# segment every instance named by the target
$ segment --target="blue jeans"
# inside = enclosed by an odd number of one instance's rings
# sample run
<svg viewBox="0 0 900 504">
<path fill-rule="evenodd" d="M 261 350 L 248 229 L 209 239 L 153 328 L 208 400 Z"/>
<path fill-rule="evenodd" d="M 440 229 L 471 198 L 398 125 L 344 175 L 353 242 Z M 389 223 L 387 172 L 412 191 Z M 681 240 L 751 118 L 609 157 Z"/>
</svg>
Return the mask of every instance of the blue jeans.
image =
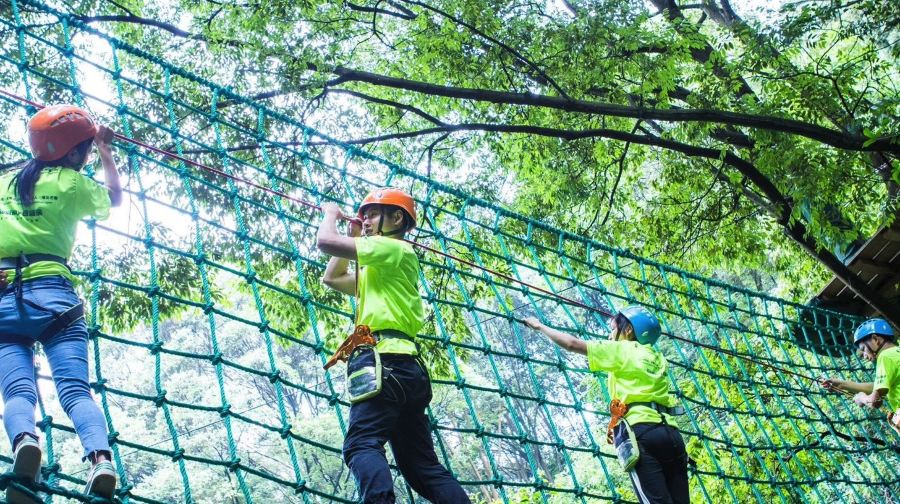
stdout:
<svg viewBox="0 0 900 504">
<path fill-rule="evenodd" d="M 382 392 L 371 399 L 352 405 L 350 411 L 350 422 L 343 448 L 344 459 L 357 481 L 364 504 L 391 504 L 396 501 L 390 468 L 386 459 L 384 445 L 390 443 L 397 466 L 411 487 L 419 494 L 433 503 L 444 504 L 469 504 L 469 499 L 458 482 L 440 462 L 436 455 L 425 410 L 432 397 L 431 385 L 428 377 L 414 357 L 386 354 L 381 357 L 384 367 Z"/>
<path fill-rule="evenodd" d="M 41 342 L 50 365 L 61 405 L 72 421 L 84 448 L 84 455 L 99 451 L 110 451 L 105 419 L 93 398 L 89 386 L 87 330 L 83 317 L 59 332 L 40 340 L 40 336 L 54 319 L 53 314 L 33 307 L 26 300 L 59 314 L 80 303 L 71 283 L 63 277 L 53 276 L 22 282 L 22 301 L 17 300 L 14 285 L 0 292 L 0 386 L 5 404 L 4 424 L 11 443 L 22 433 L 35 434 L 35 409 L 37 401 L 33 346 L 35 341 Z"/>
</svg>

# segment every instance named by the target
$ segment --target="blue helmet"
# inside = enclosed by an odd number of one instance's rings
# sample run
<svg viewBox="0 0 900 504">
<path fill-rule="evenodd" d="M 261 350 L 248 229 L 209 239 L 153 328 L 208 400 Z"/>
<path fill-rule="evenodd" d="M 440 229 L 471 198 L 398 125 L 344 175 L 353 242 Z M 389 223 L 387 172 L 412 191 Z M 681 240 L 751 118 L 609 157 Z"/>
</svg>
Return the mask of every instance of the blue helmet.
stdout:
<svg viewBox="0 0 900 504">
<path fill-rule="evenodd" d="M 883 319 L 876 318 L 868 320 L 857 327 L 854 333 L 854 344 L 857 344 L 872 335 L 878 334 L 879 335 L 886 336 L 892 339 L 896 336 L 889 323 Z"/>
<path fill-rule="evenodd" d="M 661 335 L 661 328 L 658 319 L 651 313 L 642 306 L 633 305 L 622 309 L 619 313 L 627 319 L 633 328 L 636 340 L 641 344 L 654 345 Z"/>
</svg>

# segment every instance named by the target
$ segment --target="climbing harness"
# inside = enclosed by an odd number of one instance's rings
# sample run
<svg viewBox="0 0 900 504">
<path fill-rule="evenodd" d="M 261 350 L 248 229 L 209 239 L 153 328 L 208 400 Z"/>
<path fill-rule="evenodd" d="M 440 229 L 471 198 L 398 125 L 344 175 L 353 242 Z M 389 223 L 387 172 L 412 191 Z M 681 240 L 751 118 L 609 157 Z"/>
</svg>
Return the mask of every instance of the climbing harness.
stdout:
<svg viewBox="0 0 900 504">
<path fill-rule="evenodd" d="M 81 302 L 61 312 L 49 309 L 23 296 L 24 290 L 23 270 L 28 266 L 36 262 L 48 261 L 58 263 L 68 267 L 66 259 L 59 256 L 48 254 L 21 254 L 16 257 L 0 258 L 0 269 L 16 271 L 13 286 L 17 303 L 24 303 L 40 311 L 51 314 L 54 319 L 38 337 L 38 341 L 48 338 L 62 331 L 78 320 L 84 317 L 84 308 Z"/>
</svg>

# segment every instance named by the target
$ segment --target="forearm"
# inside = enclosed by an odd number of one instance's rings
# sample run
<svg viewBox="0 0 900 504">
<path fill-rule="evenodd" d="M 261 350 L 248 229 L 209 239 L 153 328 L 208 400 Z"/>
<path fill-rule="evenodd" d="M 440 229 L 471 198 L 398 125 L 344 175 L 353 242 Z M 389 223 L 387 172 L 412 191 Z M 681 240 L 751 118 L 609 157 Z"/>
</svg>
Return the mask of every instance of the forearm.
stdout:
<svg viewBox="0 0 900 504">
<path fill-rule="evenodd" d="M 109 192 L 111 203 L 113 207 L 117 207 L 121 205 L 122 201 L 122 192 L 119 175 L 113 156 L 108 147 L 98 149 L 101 161 L 104 171 L 104 182 Z"/>
<path fill-rule="evenodd" d="M 336 221 L 340 217 L 340 213 L 326 212 L 317 232 L 317 248 L 321 251 L 330 256 L 351 260 L 357 260 L 356 245 L 356 241 L 354 237 L 348 236 L 343 236 L 338 233 Z"/>
<path fill-rule="evenodd" d="M 328 283 L 328 282 L 342 278 L 348 275 L 349 260 L 338 257 L 331 257 L 327 264 L 323 277 L 323 282 Z"/>
<path fill-rule="evenodd" d="M 850 392 L 855 393 L 859 393 L 872 394 L 873 390 L 873 383 L 866 383 L 856 382 L 841 380 L 838 385 L 840 389 Z"/>
<path fill-rule="evenodd" d="M 542 325 L 539 330 L 551 339 L 555 344 L 568 351 L 578 353 L 583 355 L 587 355 L 587 346 L 586 342 L 567 333 Z"/>
<path fill-rule="evenodd" d="M 330 240 L 332 240 L 340 236 L 338 233 L 336 224 L 337 218 L 335 215 L 325 214 L 317 231 L 317 243 L 320 249 L 322 249 L 322 243 L 326 243 Z"/>
</svg>

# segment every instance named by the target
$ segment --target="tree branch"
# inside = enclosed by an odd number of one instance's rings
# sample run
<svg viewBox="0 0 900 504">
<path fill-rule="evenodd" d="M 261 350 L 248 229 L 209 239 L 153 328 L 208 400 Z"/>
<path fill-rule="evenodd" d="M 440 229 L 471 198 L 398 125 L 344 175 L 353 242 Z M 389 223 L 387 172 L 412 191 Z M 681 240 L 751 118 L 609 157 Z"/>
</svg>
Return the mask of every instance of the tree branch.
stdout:
<svg viewBox="0 0 900 504">
<path fill-rule="evenodd" d="M 612 210 L 617 189 L 624 171 L 624 164 L 632 142 L 626 142 L 622 153 L 618 160 L 618 170 L 610 195 L 606 213 L 601 223 L 601 227 L 605 227 Z M 640 126 L 641 121 L 636 121 L 634 126 L 631 131 L 631 134 L 635 134 Z"/>
<path fill-rule="evenodd" d="M 576 7 L 568 0 L 561 0 L 562 5 L 574 16 L 578 16 L 578 11 Z"/>
<path fill-rule="evenodd" d="M 397 12 L 376 7 L 361 6 L 348 1 L 344 3 L 352 10 L 366 13 L 381 14 L 406 20 L 413 20 L 417 18 L 416 14 L 410 10 L 393 2 L 386 2 L 394 7 L 398 8 L 402 12 Z"/>
<path fill-rule="evenodd" d="M 646 120 L 716 122 L 738 126 L 751 127 L 800 135 L 842 149 L 859 151 L 900 153 L 900 144 L 895 137 L 880 137 L 865 145 L 868 139 L 862 136 L 849 134 L 808 123 L 768 116 L 759 116 L 707 109 L 653 109 L 641 107 L 630 107 L 607 103 L 578 100 L 528 93 L 514 93 L 481 89 L 461 88 L 437 85 L 354 70 L 344 67 L 336 67 L 331 71 L 339 77 L 326 84 L 330 86 L 352 81 L 366 82 L 371 84 L 439 96 L 497 103 L 554 108 L 570 112 L 592 113 L 612 116 Z M 208 41 L 205 36 L 184 31 L 168 23 L 129 15 L 121 16 L 74 16 L 83 22 L 123 22 L 156 27 L 179 37 L 201 41 Z M 223 41 L 230 45 L 240 45 L 239 41 Z M 314 64 L 307 64 L 309 69 L 315 71 L 319 70 Z"/>
<path fill-rule="evenodd" d="M 501 104 L 508 104 L 551 108 L 571 112 L 587 113 L 646 120 L 657 120 L 679 122 L 712 122 L 763 129 L 798 135 L 841 149 L 859 151 L 884 151 L 900 154 L 900 144 L 895 137 L 881 137 L 866 145 L 869 140 L 862 136 L 849 134 L 805 122 L 769 116 L 754 115 L 708 109 L 655 109 L 580 100 L 570 100 L 559 97 L 529 93 L 515 93 L 483 89 L 446 86 L 388 76 L 336 66 L 332 71 L 338 78 L 333 82 L 342 83 L 354 81 L 431 95 Z"/>
<path fill-rule="evenodd" d="M 514 48 L 483 32 L 473 25 L 442 10 L 419 1 L 415 0 L 398 0 L 400 1 L 416 5 L 440 15 L 452 21 L 465 27 L 477 35 L 497 45 L 526 65 L 548 82 L 550 86 L 554 88 L 560 96 L 566 99 L 570 99 L 567 93 L 550 77 L 545 72 Z"/>
<path fill-rule="evenodd" d="M 385 105 L 413 113 L 436 125 L 444 125 L 445 123 L 434 116 L 416 107 L 391 100 L 376 97 L 356 91 L 341 89 L 328 88 L 326 91 L 328 93 L 343 94 L 356 97 L 370 102 Z"/>
<path fill-rule="evenodd" d="M 675 0 L 651 0 L 651 2 L 659 11 L 664 13 L 666 17 L 681 34 L 694 40 L 698 39 L 698 28 L 687 21 Z M 740 77 L 736 77 L 720 62 L 714 61 L 712 65 L 713 74 L 723 79 L 736 80 L 740 86 L 738 96 L 750 95 L 756 97 L 747 81 Z M 713 47 L 703 39 L 702 47 L 692 46 L 690 50 L 693 59 L 699 63 L 708 63 L 714 51 Z"/>
<path fill-rule="evenodd" d="M 120 22 L 150 26 L 161 29 L 171 34 L 179 37 L 194 40 L 204 41 L 208 40 L 204 36 L 185 31 L 169 23 L 164 22 L 132 15 L 111 15 L 89 16 L 77 15 L 72 18 L 87 24 L 99 22 Z"/>
</svg>

